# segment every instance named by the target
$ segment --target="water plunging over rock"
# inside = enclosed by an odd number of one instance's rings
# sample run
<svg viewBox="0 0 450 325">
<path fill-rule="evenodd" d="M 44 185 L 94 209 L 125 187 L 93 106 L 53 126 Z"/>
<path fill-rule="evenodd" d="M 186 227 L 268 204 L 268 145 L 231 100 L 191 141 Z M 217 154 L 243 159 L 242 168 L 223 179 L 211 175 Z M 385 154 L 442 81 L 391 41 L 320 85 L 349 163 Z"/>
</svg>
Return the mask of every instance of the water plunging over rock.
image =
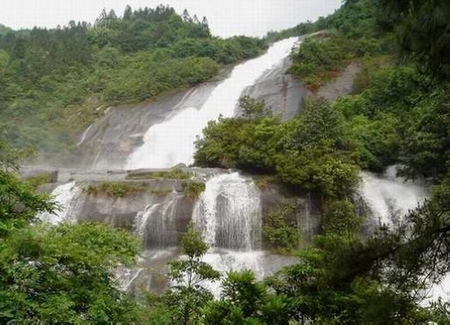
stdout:
<svg viewBox="0 0 450 325">
<path fill-rule="evenodd" d="M 78 215 L 83 206 L 84 202 L 84 197 L 82 194 L 82 189 L 75 184 L 75 182 L 70 182 L 63 185 L 58 186 L 52 193 L 54 200 L 59 206 L 58 210 L 53 213 L 45 212 L 38 215 L 38 219 L 42 221 L 50 224 L 55 225 L 62 222 L 69 222 L 74 223 L 77 221 Z"/>
<path fill-rule="evenodd" d="M 199 110 L 194 107 L 185 109 L 161 123 L 151 126 L 146 132 L 143 145 L 133 152 L 129 157 L 126 165 L 126 169 L 147 168 L 159 168 L 170 167 L 180 163 L 188 165 L 192 163 L 194 151 L 194 142 L 209 121 L 215 120 L 221 116 L 230 117 L 234 115 L 237 102 L 245 88 L 252 85 L 256 80 L 268 70 L 280 64 L 290 53 L 293 46 L 299 39 L 291 38 L 277 42 L 271 46 L 266 54 L 237 66 L 233 70 L 229 78 L 224 81 L 215 88 L 208 99 Z"/>
<path fill-rule="evenodd" d="M 205 190 L 201 195 L 194 209 L 193 216 L 193 221 L 196 227 L 200 229 L 207 243 L 213 247 L 217 247 L 244 250 L 252 250 L 261 248 L 261 235 L 262 213 L 259 191 L 251 179 L 245 178 L 236 172 L 229 174 L 225 174 L 214 177 L 207 182 Z"/>
<path fill-rule="evenodd" d="M 179 111 L 188 107 L 201 107 L 209 96 L 211 92 L 217 85 L 218 81 L 212 81 L 193 88 L 168 95 L 161 98 L 154 102 L 146 102 L 135 105 L 129 105 L 109 108 L 91 125 L 86 129 L 77 145 L 80 154 L 76 166 L 84 166 L 95 169 L 107 169 L 123 167 L 128 157 L 136 147 L 142 145 L 142 139 L 145 133 L 150 126 L 160 123 Z"/>
<path fill-rule="evenodd" d="M 404 179 L 395 177 L 395 167 L 391 166 L 386 172 L 383 177 L 378 177 L 371 173 L 362 171 L 361 176 L 362 180 L 360 186 L 360 191 L 371 212 L 373 220 L 377 221 L 381 224 L 386 224 L 390 226 L 395 226 L 401 216 L 405 214 L 410 210 L 415 209 L 419 203 L 423 201 L 427 196 L 427 192 L 424 186 L 411 182 L 405 182 Z"/>
<path fill-rule="evenodd" d="M 165 247 L 176 246 L 180 237 L 186 228 L 186 224 L 184 222 L 180 227 L 179 221 L 184 219 L 181 217 L 176 217 L 182 205 L 180 205 L 184 195 L 174 192 L 167 196 L 166 196 L 162 202 L 148 205 L 145 210 L 137 214 L 135 228 L 137 233 L 143 241 L 144 247 Z"/>
</svg>

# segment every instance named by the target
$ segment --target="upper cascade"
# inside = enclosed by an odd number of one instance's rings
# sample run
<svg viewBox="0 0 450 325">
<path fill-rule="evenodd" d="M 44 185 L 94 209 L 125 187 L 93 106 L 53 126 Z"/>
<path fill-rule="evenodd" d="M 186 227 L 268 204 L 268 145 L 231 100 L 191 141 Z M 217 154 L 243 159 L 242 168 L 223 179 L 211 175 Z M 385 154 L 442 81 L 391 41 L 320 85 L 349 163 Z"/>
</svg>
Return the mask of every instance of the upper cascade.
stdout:
<svg viewBox="0 0 450 325">
<path fill-rule="evenodd" d="M 255 59 L 247 61 L 235 67 L 230 76 L 215 88 L 208 99 L 200 109 L 189 107 L 167 118 L 164 122 L 151 126 L 146 132 L 143 145 L 135 150 L 128 158 L 126 169 L 151 168 L 168 168 L 181 163 L 188 165 L 193 163 L 194 145 L 195 141 L 209 121 L 218 119 L 220 117 L 233 117 L 239 99 L 244 89 L 252 84 L 267 71 L 282 63 L 285 58 L 290 54 L 293 47 L 298 41 L 297 36 L 274 43 L 265 54 Z"/>
<path fill-rule="evenodd" d="M 261 207 L 260 192 L 252 180 L 241 176 L 239 173 L 235 172 L 230 174 L 224 174 L 211 178 L 206 184 L 205 190 L 201 195 L 193 211 L 193 223 L 202 233 L 207 243 L 215 248 L 225 248 L 242 250 L 247 251 L 261 249 L 261 243 L 262 211 Z"/>
</svg>

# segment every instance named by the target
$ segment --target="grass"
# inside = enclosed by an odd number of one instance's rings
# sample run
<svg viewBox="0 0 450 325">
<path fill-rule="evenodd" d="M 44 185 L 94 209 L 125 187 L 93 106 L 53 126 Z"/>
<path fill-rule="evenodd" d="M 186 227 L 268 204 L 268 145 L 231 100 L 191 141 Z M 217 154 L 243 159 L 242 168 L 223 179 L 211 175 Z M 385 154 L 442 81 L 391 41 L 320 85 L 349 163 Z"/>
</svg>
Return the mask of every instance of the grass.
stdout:
<svg viewBox="0 0 450 325">
<path fill-rule="evenodd" d="M 157 179 L 167 179 L 184 180 L 189 179 L 192 177 L 192 173 L 183 171 L 182 169 L 176 168 L 177 169 L 173 169 L 166 171 L 159 171 L 151 172 L 147 171 L 139 172 L 140 171 L 136 172 L 129 173 L 126 177 L 126 179 L 130 180 L 134 180 Z"/>
</svg>

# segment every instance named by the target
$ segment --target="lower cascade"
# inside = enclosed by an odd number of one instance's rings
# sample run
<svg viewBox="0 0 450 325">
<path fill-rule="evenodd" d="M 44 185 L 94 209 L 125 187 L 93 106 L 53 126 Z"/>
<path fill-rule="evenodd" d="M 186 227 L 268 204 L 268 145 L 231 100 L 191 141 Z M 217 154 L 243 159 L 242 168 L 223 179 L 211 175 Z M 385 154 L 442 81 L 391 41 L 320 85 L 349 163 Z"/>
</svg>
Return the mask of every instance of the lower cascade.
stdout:
<svg viewBox="0 0 450 325">
<path fill-rule="evenodd" d="M 257 279 L 262 279 L 284 266 L 298 261 L 295 257 L 281 256 L 262 250 L 262 206 L 261 193 L 251 178 L 243 176 L 236 172 L 211 174 L 205 184 L 205 190 L 195 202 L 186 198 L 182 192 L 174 190 L 167 193 L 146 193 L 146 204 L 132 218 L 135 232 L 143 241 L 144 250 L 140 255 L 138 266 L 131 270 L 124 268 L 119 269 L 117 273 L 121 288 L 128 292 L 136 292 L 141 288 L 160 293 L 168 283 L 163 280 L 167 262 L 180 257 L 176 247 L 189 222 L 200 231 L 205 241 L 210 245 L 210 249 L 202 259 L 224 275 L 227 271 L 253 270 Z M 392 166 L 385 175 L 380 176 L 366 172 L 361 173 L 360 193 L 370 211 L 369 217 L 372 221 L 394 227 L 401 217 L 426 199 L 428 194 L 425 187 L 413 182 L 407 182 L 394 176 Z M 63 222 L 76 222 L 87 218 L 94 201 L 103 206 L 103 197 L 90 196 L 82 191 L 82 185 L 72 181 L 56 187 L 52 194 L 60 209 L 53 214 L 43 213 L 39 215 L 39 219 L 53 225 Z M 450 297 L 450 279 L 448 275 L 442 283 L 430 288 L 430 302 L 440 297 Z M 220 282 L 204 284 L 217 298 L 220 294 Z"/>
<path fill-rule="evenodd" d="M 416 208 L 418 204 L 424 201 L 427 197 L 427 192 L 425 187 L 413 182 L 403 180 L 405 179 L 395 177 L 395 166 L 391 166 L 382 177 L 380 177 L 368 172 L 361 172 L 361 178 L 360 191 L 370 210 L 372 219 L 381 224 L 385 224 L 391 226 L 395 226 L 401 216 Z"/>
<path fill-rule="evenodd" d="M 206 241 L 211 247 L 244 250 L 248 251 L 261 248 L 261 241 L 262 212 L 259 191 L 251 179 L 243 177 L 236 172 L 229 174 L 225 174 L 214 177 L 207 182 L 205 190 L 201 195 L 194 209 L 193 216 L 193 220 L 195 227 L 201 231 Z"/>
<path fill-rule="evenodd" d="M 178 202 L 182 197 L 182 195 L 176 193 L 172 193 L 165 201 L 153 204 L 147 206 L 145 210 L 138 213 L 136 217 L 135 226 L 136 232 L 143 241 L 144 247 L 161 247 L 174 246 L 177 244 L 176 227 L 176 215 Z"/>
<path fill-rule="evenodd" d="M 69 222 L 73 223 L 77 221 L 78 217 L 79 211 L 82 207 L 84 202 L 84 197 L 82 194 L 82 189 L 77 186 L 75 182 L 71 182 L 58 186 L 52 193 L 54 200 L 58 204 L 57 210 L 53 213 L 44 212 L 38 215 L 38 219 L 44 222 L 54 225 L 58 224 L 62 222 Z"/>
</svg>

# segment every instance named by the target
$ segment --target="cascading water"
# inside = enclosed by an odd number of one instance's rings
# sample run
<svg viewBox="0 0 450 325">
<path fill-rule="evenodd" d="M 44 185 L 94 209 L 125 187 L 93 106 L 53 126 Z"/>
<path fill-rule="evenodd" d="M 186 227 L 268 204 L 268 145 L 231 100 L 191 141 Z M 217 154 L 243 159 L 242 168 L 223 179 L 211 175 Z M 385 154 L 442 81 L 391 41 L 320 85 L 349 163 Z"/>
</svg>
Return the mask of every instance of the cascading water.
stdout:
<svg viewBox="0 0 450 325">
<path fill-rule="evenodd" d="M 42 221 L 54 225 L 58 224 L 62 222 L 68 222 L 75 223 L 77 218 L 79 209 L 83 207 L 83 200 L 82 189 L 75 184 L 75 182 L 70 182 L 63 185 L 58 186 L 52 193 L 54 200 L 59 206 L 60 209 L 52 213 L 45 212 L 38 215 L 38 218 Z"/>
<path fill-rule="evenodd" d="M 138 213 L 136 217 L 135 228 L 135 232 L 141 237 L 145 247 L 161 247 L 176 246 L 177 244 L 176 228 L 175 221 L 176 221 L 177 203 L 183 196 L 175 192 L 168 196 L 164 202 L 156 203 L 148 205 L 145 210 Z"/>
<path fill-rule="evenodd" d="M 361 194 L 371 210 L 372 218 L 382 224 L 386 224 L 390 226 L 394 226 L 400 217 L 416 207 L 421 202 L 427 197 L 427 192 L 424 186 L 411 182 L 405 182 L 404 179 L 395 177 L 395 167 L 391 166 L 387 171 L 384 176 L 380 178 L 368 172 L 361 172 L 362 181 L 360 187 Z"/>
<path fill-rule="evenodd" d="M 261 225 L 262 215 L 259 191 L 251 179 L 244 178 L 236 172 L 229 174 L 225 174 L 213 177 L 206 184 L 205 190 L 201 195 L 194 209 L 193 216 L 193 221 L 196 227 L 200 229 L 206 241 L 211 247 L 220 248 L 226 248 L 242 250 L 250 250 L 259 249 L 261 244 Z"/>
<path fill-rule="evenodd" d="M 216 175 L 206 182 L 205 190 L 201 195 L 193 211 L 193 221 L 196 228 L 200 230 L 204 238 L 211 248 L 203 258 L 204 261 L 223 274 L 230 271 L 252 270 L 257 278 L 261 279 L 287 264 L 292 263 L 291 259 L 270 254 L 261 250 L 262 211 L 261 206 L 260 192 L 252 180 L 235 173 Z M 217 297 L 221 294 L 220 282 L 206 282 L 202 284 Z"/>
<path fill-rule="evenodd" d="M 254 83 L 266 71 L 281 63 L 290 53 L 292 48 L 298 40 L 297 38 L 290 38 L 278 42 L 271 46 L 266 54 L 237 66 L 233 70 L 230 77 L 216 87 L 204 105 L 199 109 L 192 107 L 188 108 L 169 118 L 164 122 L 150 127 L 144 137 L 144 144 L 133 152 L 129 157 L 125 169 L 148 168 L 166 168 L 181 163 L 188 165 L 193 162 L 194 142 L 208 122 L 221 116 L 230 117 L 234 115 L 236 105 L 243 90 Z"/>
<path fill-rule="evenodd" d="M 410 210 L 414 209 L 427 198 L 428 194 L 425 186 L 409 181 L 405 182 L 403 178 L 395 177 L 395 166 L 390 166 L 382 177 L 378 177 L 368 172 L 362 172 L 361 175 L 362 180 L 360 188 L 361 193 L 364 199 L 368 203 L 373 218 L 381 224 L 385 224 L 391 227 L 395 227 L 400 218 Z M 430 288 L 429 293 L 430 298 L 425 300 L 422 304 L 426 305 L 430 302 L 435 301 L 440 297 L 445 301 L 448 301 L 450 297 L 450 274 L 448 274 L 441 283 L 435 285 Z"/>
</svg>

